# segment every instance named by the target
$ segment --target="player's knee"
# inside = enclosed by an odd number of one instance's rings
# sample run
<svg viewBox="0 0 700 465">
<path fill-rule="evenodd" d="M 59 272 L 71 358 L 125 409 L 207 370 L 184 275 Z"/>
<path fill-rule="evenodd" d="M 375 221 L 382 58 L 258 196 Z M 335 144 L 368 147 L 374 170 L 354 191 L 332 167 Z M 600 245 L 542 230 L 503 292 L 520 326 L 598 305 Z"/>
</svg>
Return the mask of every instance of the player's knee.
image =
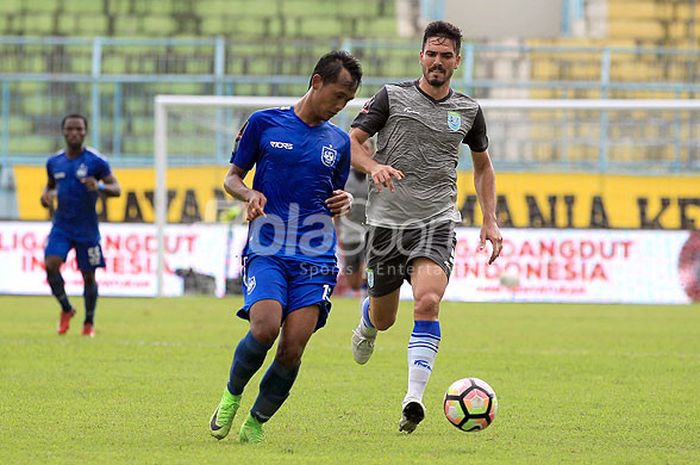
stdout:
<svg viewBox="0 0 700 465">
<path fill-rule="evenodd" d="M 279 333 L 279 328 L 274 326 L 257 324 L 251 324 L 250 330 L 253 336 L 256 340 L 262 344 L 267 345 L 272 345 L 275 341 Z"/>
<path fill-rule="evenodd" d="M 60 262 L 55 260 L 47 259 L 45 263 L 45 267 L 47 275 L 48 276 L 54 275 L 56 274 L 60 274 Z"/>
<path fill-rule="evenodd" d="M 291 367 L 298 366 L 301 362 L 301 360 L 304 348 L 302 345 L 294 344 L 281 344 L 278 348 L 276 359 L 282 364 L 287 367 Z"/>
<path fill-rule="evenodd" d="M 439 310 L 439 306 L 441 297 L 438 293 L 428 291 L 415 296 L 414 313 L 417 319 L 429 319 L 437 317 Z"/>
<path fill-rule="evenodd" d="M 94 273 L 90 274 L 83 274 L 83 279 L 85 287 L 86 286 L 92 287 L 96 285 L 96 281 Z"/>
</svg>

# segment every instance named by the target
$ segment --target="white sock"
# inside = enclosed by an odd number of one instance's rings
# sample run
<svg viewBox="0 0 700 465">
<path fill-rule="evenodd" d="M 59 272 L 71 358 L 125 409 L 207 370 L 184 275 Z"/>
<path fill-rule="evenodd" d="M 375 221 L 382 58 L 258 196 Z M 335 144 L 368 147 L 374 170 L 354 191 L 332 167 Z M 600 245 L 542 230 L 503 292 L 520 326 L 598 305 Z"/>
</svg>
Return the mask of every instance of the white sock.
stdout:
<svg viewBox="0 0 700 465">
<path fill-rule="evenodd" d="M 418 320 L 414 322 L 414 327 L 409 340 L 408 347 L 408 386 L 406 399 L 416 399 L 421 401 L 433 368 L 439 347 L 441 338 L 439 321 L 424 321 Z"/>
</svg>

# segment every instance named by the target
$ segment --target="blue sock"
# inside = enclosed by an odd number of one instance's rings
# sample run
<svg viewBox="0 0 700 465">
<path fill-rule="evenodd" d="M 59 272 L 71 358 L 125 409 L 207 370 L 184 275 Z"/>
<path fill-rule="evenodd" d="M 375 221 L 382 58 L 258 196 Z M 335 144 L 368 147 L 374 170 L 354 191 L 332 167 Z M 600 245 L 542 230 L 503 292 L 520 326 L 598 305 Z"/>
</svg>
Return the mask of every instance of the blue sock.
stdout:
<svg viewBox="0 0 700 465">
<path fill-rule="evenodd" d="M 370 329 L 376 329 L 372 323 L 369 315 L 370 301 L 369 297 L 366 297 L 362 303 L 362 322 L 364 326 Z"/>
<path fill-rule="evenodd" d="M 253 417 L 260 422 L 265 422 L 271 418 L 281 406 L 287 398 L 298 373 L 300 367 L 289 368 L 274 360 L 261 381 L 258 396 L 250 412 Z"/>
<path fill-rule="evenodd" d="M 227 386 L 230 393 L 234 395 L 241 395 L 244 388 L 250 379 L 258 370 L 262 365 L 268 351 L 272 345 L 266 345 L 261 343 L 255 339 L 250 331 L 240 340 L 235 350 L 230 372 L 229 380 Z"/>
<path fill-rule="evenodd" d="M 93 324 L 98 294 L 98 285 L 95 283 L 89 285 L 86 284 L 84 288 L 84 294 L 83 292 L 85 307 L 85 318 L 84 323 L 88 323 Z"/>
<path fill-rule="evenodd" d="M 58 301 L 63 311 L 66 312 L 70 311 L 72 308 L 64 289 L 64 281 L 60 273 L 47 272 L 47 280 L 50 286 L 52 293 Z"/>
</svg>

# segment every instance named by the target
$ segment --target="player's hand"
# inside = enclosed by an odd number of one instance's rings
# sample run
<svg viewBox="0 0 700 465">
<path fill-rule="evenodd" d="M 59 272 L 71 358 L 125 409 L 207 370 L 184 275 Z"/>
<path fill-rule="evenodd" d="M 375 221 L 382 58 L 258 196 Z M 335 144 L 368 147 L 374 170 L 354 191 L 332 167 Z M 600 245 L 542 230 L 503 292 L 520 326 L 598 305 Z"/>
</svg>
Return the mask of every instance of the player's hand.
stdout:
<svg viewBox="0 0 700 465">
<path fill-rule="evenodd" d="M 392 192 L 396 191 L 392 179 L 392 178 L 396 178 L 396 180 L 400 180 L 405 177 L 404 173 L 388 165 L 377 164 L 371 171 L 370 174 L 375 184 L 378 191 L 381 192 L 383 187 L 387 188 Z"/>
<path fill-rule="evenodd" d="M 97 179 L 91 176 L 81 178 L 81 183 L 83 183 L 88 191 L 94 192 L 98 191 L 98 183 Z"/>
<path fill-rule="evenodd" d="M 44 192 L 43 191 L 40 201 L 42 206 L 45 208 L 51 209 L 53 205 L 54 201 L 56 197 L 56 193 L 55 189 L 51 189 Z"/>
<path fill-rule="evenodd" d="M 503 239 L 501 235 L 500 230 L 495 220 L 485 220 L 480 233 L 480 241 L 479 250 L 485 250 L 486 240 L 492 243 L 492 253 L 488 261 L 489 266 L 499 257 L 502 247 Z"/>
<path fill-rule="evenodd" d="M 352 194 L 343 190 L 334 190 L 332 196 L 325 200 L 326 205 L 335 217 L 338 217 L 346 215 L 350 212 L 352 208 L 353 198 Z"/>
<path fill-rule="evenodd" d="M 247 196 L 246 207 L 246 220 L 249 222 L 253 221 L 256 217 L 265 216 L 264 208 L 267 202 L 267 198 L 260 191 L 250 190 Z"/>
</svg>

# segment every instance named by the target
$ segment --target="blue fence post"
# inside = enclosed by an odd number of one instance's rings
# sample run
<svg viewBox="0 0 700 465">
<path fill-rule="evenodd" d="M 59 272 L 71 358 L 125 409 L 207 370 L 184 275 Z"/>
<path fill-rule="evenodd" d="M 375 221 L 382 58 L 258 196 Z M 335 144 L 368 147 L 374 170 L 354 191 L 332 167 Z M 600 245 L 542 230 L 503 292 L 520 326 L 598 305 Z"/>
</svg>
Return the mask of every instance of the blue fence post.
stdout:
<svg viewBox="0 0 700 465">
<path fill-rule="evenodd" d="M 101 120 L 100 84 L 102 52 L 102 37 L 95 37 L 93 43 L 91 79 L 92 77 L 91 101 L 92 105 L 91 124 L 91 129 L 93 145 L 99 150 L 101 146 L 100 122 Z"/>
<path fill-rule="evenodd" d="M 113 130 L 112 151 L 113 157 L 122 158 L 122 83 L 118 81 L 114 83 L 113 110 Z"/>
<path fill-rule="evenodd" d="M 672 168 L 673 172 L 679 173 L 681 169 L 682 160 L 681 158 L 682 144 L 681 140 L 682 136 L 682 131 L 681 124 L 682 126 L 681 110 L 677 109 L 674 112 L 674 158 Z M 680 91 L 677 91 L 675 96 L 678 100 L 680 97 Z"/>
<path fill-rule="evenodd" d="M 214 54 L 215 95 L 219 96 L 223 95 L 224 85 L 225 63 L 225 41 L 223 36 L 217 36 L 214 45 L 215 49 Z M 216 109 L 215 126 L 215 159 L 223 163 L 227 161 L 225 145 L 226 138 L 224 133 L 225 129 L 224 116 L 224 109 L 219 107 Z"/>
<path fill-rule="evenodd" d="M 474 72 L 474 62 L 475 48 L 473 43 L 467 43 L 462 45 L 463 53 L 463 68 L 464 72 L 463 77 L 463 88 L 464 92 L 468 94 L 473 94 Z"/>
<path fill-rule="evenodd" d="M 9 152 L 10 112 L 10 97 L 9 82 L 6 80 L 2 80 L 2 102 L 0 112 L 2 115 L 2 145 L 0 149 L 2 153 L 2 159 L 1 166 L 9 166 Z"/>
<path fill-rule="evenodd" d="M 598 168 L 601 173 L 607 172 L 609 163 L 608 158 L 608 147 L 609 117 L 608 110 L 601 110 L 600 116 L 599 133 L 599 159 Z M 610 79 L 611 51 L 609 47 L 602 50 L 601 63 L 601 86 L 600 95 L 601 99 L 608 99 Z"/>
</svg>

